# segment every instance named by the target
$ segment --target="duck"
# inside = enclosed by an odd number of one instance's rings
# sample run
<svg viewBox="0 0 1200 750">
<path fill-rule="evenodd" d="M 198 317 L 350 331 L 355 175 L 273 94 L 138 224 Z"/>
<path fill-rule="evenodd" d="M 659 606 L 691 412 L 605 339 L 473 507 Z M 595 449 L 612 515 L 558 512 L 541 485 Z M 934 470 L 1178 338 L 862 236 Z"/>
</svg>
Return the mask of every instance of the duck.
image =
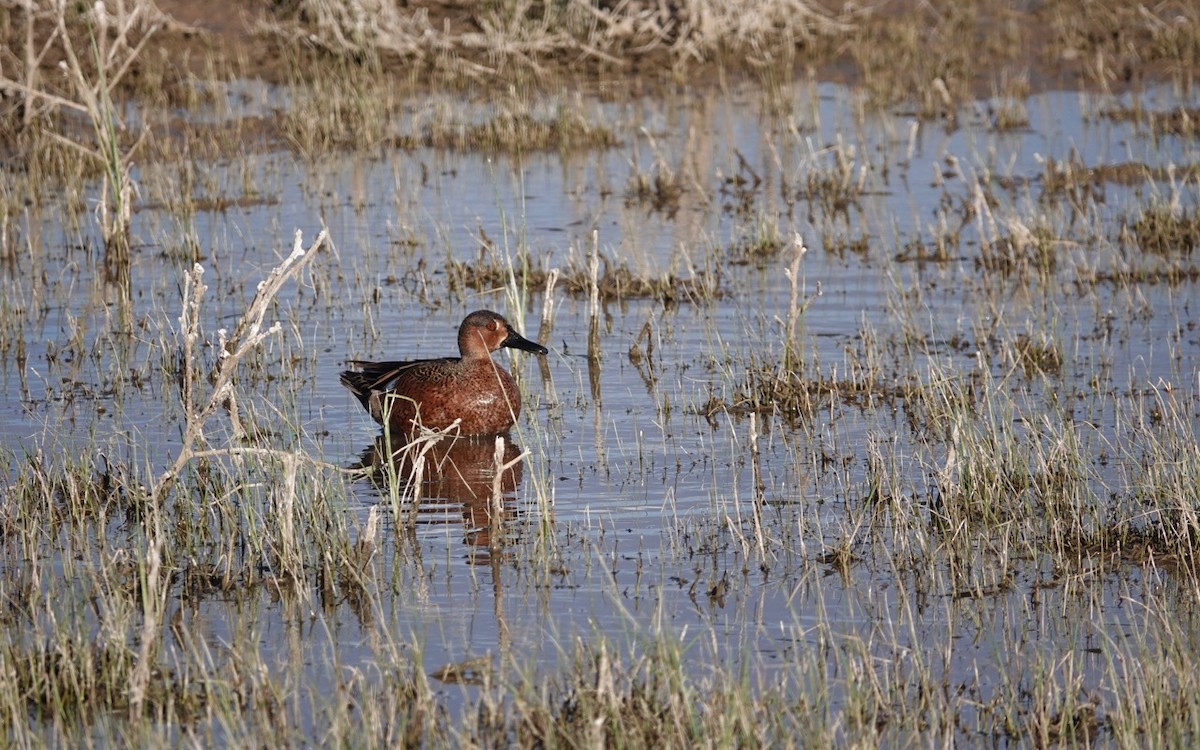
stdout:
<svg viewBox="0 0 1200 750">
<path fill-rule="evenodd" d="M 549 349 L 524 337 L 501 315 L 490 310 L 477 310 L 466 316 L 459 327 L 457 342 L 460 356 L 413 360 L 376 362 L 352 360 L 347 363 L 351 367 L 340 374 L 340 381 L 358 400 L 376 422 L 399 434 L 411 437 L 420 433 L 421 428 L 443 431 L 459 420 L 458 434 L 465 436 L 501 435 L 509 431 L 521 414 L 521 393 L 512 375 L 492 358 L 491 353 L 502 348 L 512 348 L 546 356 Z"/>
</svg>

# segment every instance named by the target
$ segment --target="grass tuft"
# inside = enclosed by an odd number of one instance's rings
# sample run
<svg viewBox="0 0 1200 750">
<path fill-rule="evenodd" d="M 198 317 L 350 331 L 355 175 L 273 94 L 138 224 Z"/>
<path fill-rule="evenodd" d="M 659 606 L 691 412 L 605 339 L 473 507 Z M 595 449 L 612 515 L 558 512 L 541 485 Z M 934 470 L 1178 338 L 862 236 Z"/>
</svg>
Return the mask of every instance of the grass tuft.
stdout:
<svg viewBox="0 0 1200 750">
<path fill-rule="evenodd" d="M 1131 229 L 1139 247 L 1145 252 L 1168 258 L 1182 258 L 1190 256 L 1200 242 L 1200 212 L 1177 210 L 1161 203 L 1155 203 L 1144 209 L 1132 224 Z"/>
</svg>

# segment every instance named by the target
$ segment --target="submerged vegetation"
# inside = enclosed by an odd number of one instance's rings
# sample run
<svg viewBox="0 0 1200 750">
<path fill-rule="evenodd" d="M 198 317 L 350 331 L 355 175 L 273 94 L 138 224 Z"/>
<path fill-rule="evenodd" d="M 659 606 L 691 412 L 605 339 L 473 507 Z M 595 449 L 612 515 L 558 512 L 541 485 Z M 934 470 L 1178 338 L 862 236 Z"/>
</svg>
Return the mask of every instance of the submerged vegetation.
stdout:
<svg viewBox="0 0 1200 750">
<path fill-rule="evenodd" d="M 861 747 L 947 745 L 1192 747 L 1200 724 L 1200 339 L 1194 307 L 1200 282 L 1197 111 L 1153 82 L 1191 93 L 1200 64 L 1200 15 L 1193 3 L 815 3 L 798 0 L 399 2 L 316 0 L 224 5 L 107 0 L 101 3 L 0 2 L 0 381 L 5 389 L 0 456 L 0 711 L 9 745 Z M 528 406 L 501 442 L 427 433 L 404 445 L 366 424 L 335 381 L 343 358 L 453 354 L 453 322 L 480 306 L 502 310 L 518 327 L 537 316 L 549 357 L 512 363 Z M 1038 90 L 1079 86 L 1076 132 L 1053 132 Z"/>
</svg>

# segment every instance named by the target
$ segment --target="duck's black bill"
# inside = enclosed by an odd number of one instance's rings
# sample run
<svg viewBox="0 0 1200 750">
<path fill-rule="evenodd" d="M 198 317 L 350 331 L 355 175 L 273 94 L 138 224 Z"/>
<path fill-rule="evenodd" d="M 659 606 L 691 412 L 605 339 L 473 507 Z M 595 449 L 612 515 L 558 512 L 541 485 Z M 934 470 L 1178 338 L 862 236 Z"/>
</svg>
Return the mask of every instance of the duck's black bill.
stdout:
<svg viewBox="0 0 1200 750">
<path fill-rule="evenodd" d="M 522 336 L 514 330 L 510 329 L 508 336 L 501 344 L 502 347 L 509 347 L 522 350 L 544 355 L 548 353 L 547 349 L 541 345 L 527 339 Z"/>
</svg>

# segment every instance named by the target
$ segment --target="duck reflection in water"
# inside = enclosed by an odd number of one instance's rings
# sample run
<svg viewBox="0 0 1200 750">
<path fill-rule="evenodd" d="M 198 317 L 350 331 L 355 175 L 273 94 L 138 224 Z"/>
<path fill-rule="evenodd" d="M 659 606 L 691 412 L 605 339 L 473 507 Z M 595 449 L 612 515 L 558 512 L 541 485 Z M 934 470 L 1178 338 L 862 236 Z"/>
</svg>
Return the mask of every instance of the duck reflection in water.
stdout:
<svg viewBox="0 0 1200 750">
<path fill-rule="evenodd" d="M 506 436 L 455 436 L 450 434 L 419 439 L 395 449 L 396 439 L 392 439 L 393 450 L 388 451 L 388 436 L 381 435 L 362 452 L 358 468 L 366 469 L 383 496 L 402 499 L 414 515 L 410 523 L 436 524 L 462 521 L 466 528 L 465 542 L 480 551 L 471 561 L 484 562 L 501 547 L 519 515 L 515 502 L 516 492 L 523 478 L 523 453 Z M 499 457 L 497 453 L 497 440 L 504 440 Z M 396 523 L 405 523 L 401 514 Z"/>
</svg>

